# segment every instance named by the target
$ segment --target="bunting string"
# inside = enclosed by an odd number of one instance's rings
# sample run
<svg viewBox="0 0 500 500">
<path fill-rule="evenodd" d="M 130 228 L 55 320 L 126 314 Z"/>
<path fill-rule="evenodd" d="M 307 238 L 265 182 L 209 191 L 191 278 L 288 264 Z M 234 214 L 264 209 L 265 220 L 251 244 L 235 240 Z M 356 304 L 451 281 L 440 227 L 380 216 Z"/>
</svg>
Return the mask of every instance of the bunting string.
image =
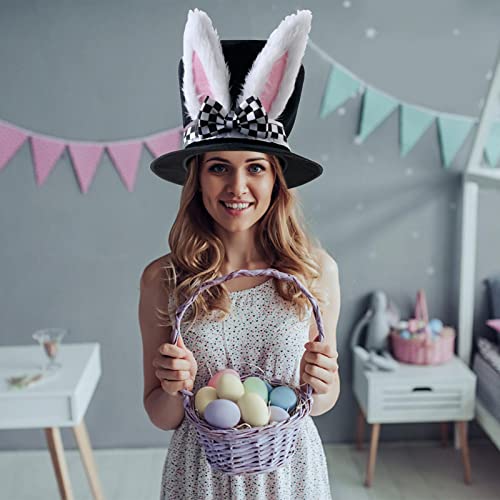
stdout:
<svg viewBox="0 0 500 500">
<path fill-rule="evenodd" d="M 329 54 L 309 38 L 308 46 L 332 67 L 325 88 L 320 110 L 320 117 L 323 119 L 338 109 L 350 99 L 358 95 L 362 95 L 361 115 L 359 121 L 358 135 L 354 138 L 355 143 L 360 144 L 397 109 L 400 115 L 399 145 L 401 158 L 409 153 L 432 124 L 437 122 L 438 137 L 443 168 L 449 168 L 473 127 L 479 123 L 479 118 L 439 111 L 398 99 L 370 85 L 334 59 Z M 500 122 L 493 125 L 485 148 L 484 155 L 488 166 L 492 167 L 496 166 L 500 157 Z"/>
<path fill-rule="evenodd" d="M 38 186 L 43 185 L 66 149 L 67 149 L 78 183 L 83 194 L 87 193 L 95 176 L 99 164 L 105 151 L 107 152 L 123 183 L 130 193 L 134 190 L 141 154 L 144 146 L 154 158 L 166 153 L 179 149 L 181 144 L 182 127 L 177 127 L 143 137 L 123 140 L 109 141 L 89 141 L 71 140 L 35 132 L 4 121 L 0 119 L 0 173 L 23 145 L 27 141 L 29 142 L 33 164 L 35 179 Z"/>
</svg>

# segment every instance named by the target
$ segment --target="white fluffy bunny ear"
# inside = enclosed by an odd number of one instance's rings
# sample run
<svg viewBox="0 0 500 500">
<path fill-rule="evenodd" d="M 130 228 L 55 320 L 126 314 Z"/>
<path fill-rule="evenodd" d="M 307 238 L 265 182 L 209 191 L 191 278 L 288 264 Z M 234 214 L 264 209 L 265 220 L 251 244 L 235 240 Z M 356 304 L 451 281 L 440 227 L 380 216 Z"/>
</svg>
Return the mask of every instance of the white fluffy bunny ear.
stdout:
<svg viewBox="0 0 500 500">
<path fill-rule="evenodd" d="M 210 19 L 206 13 L 197 9 L 189 11 L 184 33 L 183 48 L 183 61 L 184 73 L 182 85 L 186 108 L 192 120 L 197 118 L 201 103 L 208 95 L 221 103 L 226 110 L 230 110 L 229 71 L 226 64 L 217 32 L 214 28 Z"/>
<path fill-rule="evenodd" d="M 293 91 L 297 75 L 304 55 L 310 29 L 312 16 L 311 11 L 303 10 L 294 14 L 287 16 L 271 34 L 265 45 L 255 60 L 247 76 L 237 103 L 241 104 L 245 99 L 251 96 L 257 96 L 268 113 L 269 118 L 274 119 L 278 118 L 283 111 Z"/>
</svg>

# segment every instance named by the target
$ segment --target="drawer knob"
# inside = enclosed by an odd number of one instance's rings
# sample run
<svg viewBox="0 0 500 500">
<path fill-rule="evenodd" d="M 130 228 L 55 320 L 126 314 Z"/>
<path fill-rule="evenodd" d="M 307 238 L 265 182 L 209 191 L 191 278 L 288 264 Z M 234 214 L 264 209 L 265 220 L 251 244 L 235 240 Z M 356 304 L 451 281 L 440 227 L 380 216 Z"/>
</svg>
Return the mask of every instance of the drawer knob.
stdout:
<svg viewBox="0 0 500 500">
<path fill-rule="evenodd" d="M 419 387 L 414 387 L 412 390 L 412 392 L 432 392 L 432 388 L 427 386 L 421 386 Z"/>
</svg>

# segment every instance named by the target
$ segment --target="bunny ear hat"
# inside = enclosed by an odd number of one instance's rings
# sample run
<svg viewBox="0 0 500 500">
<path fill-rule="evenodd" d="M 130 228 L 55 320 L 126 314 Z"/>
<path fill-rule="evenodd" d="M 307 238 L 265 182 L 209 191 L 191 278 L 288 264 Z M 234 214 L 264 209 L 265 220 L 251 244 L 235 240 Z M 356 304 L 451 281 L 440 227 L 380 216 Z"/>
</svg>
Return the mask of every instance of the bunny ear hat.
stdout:
<svg viewBox="0 0 500 500">
<path fill-rule="evenodd" d="M 151 170 L 162 179 L 181 185 L 185 182 L 188 161 L 193 157 L 210 151 L 225 150 L 262 152 L 274 155 L 279 158 L 288 187 L 292 188 L 306 183 L 318 177 L 323 170 L 320 164 L 292 152 L 288 144 L 288 137 L 295 121 L 304 79 L 304 69 L 302 62 L 311 25 L 311 13 L 306 10 L 287 16 L 271 34 L 268 40 L 220 40 L 206 12 L 197 9 L 189 12 L 184 32 L 183 56 L 179 64 L 179 76 L 183 121 L 183 149 L 159 156 L 151 164 Z"/>
</svg>

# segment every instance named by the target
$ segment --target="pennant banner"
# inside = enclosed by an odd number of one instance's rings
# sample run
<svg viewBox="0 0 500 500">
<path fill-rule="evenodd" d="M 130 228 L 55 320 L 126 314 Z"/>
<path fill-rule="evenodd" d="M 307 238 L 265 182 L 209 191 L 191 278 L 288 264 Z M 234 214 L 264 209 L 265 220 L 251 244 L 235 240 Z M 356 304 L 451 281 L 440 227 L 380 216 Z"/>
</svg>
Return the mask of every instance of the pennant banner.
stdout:
<svg viewBox="0 0 500 500">
<path fill-rule="evenodd" d="M 320 117 L 324 118 L 337 109 L 350 98 L 362 92 L 362 99 L 361 113 L 356 143 L 361 144 L 396 108 L 400 109 L 399 134 L 400 156 L 404 157 L 411 151 L 436 119 L 438 127 L 438 143 L 444 168 L 449 168 L 454 158 L 464 142 L 473 126 L 477 124 L 478 120 L 469 117 L 444 113 L 412 105 L 380 92 L 358 78 L 331 58 L 327 53 L 313 42 L 309 41 L 308 45 L 332 66 L 324 91 L 320 111 Z M 493 124 L 484 152 L 485 159 L 491 167 L 496 166 L 500 158 L 500 122 Z"/>
<path fill-rule="evenodd" d="M 369 134 L 387 118 L 398 106 L 398 101 L 389 96 L 386 95 L 372 89 L 367 89 L 364 95 L 360 125 L 360 131 L 358 135 L 359 141 L 363 142 Z"/>
<path fill-rule="evenodd" d="M 400 115 L 400 153 L 403 158 L 415 145 L 435 119 L 434 115 L 427 113 L 409 105 L 402 105 Z"/>
<path fill-rule="evenodd" d="M 97 144 L 69 143 L 68 147 L 73 164 L 82 192 L 86 193 L 96 173 L 97 167 L 102 155 L 103 150 L 103 146 Z"/>
<path fill-rule="evenodd" d="M 114 145 L 108 145 L 107 148 L 108 153 L 112 161 L 120 175 L 124 184 L 130 193 L 132 192 L 134 187 L 137 174 L 142 147 L 142 143 L 139 141 L 126 143 L 118 143 Z"/>
<path fill-rule="evenodd" d="M 106 150 L 122 181 L 129 192 L 133 191 L 138 171 L 143 145 L 155 157 L 181 148 L 181 142 L 182 126 L 143 138 L 105 143 L 99 142 L 86 142 L 70 141 L 54 137 L 46 136 L 22 129 L 6 122 L 0 121 L 0 172 L 4 168 L 22 146 L 26 139 L 29 140 L 36 184 L 41 187 L 46 181 L 67 147 L 81 192 L 87 193 L 95 176 L 104 151 Z"/>
<path fill-rule="evenodd" d="M 331 71 L 322 101 L 320 115 L 323 118 L 334 111 L 348 99 L 356 95 L 360 88 L 361 87 L 360 82 L 351 77 L 351 75 L 341 69 L 336 67 Z"/>
<path fill-rule="evenodd" d="M 32 136 L 30 140 L 35 171 L 36 182 L 41 187 L 54 167 L 56 162 L 60 157 L 65 147 L 65 145 L 63 141 L 40 136 Z"/>
<path fill-rule="evenodd" d="M 445 169 L 449 167 L 453 159 L 462 145 L 465 139 L 472 127 L 474 123 L 472 120 L 464 118 L 452 118 L 439 116 L 438 121 L 439 135 L 441 146 L 442 159 Z"/>
<path fill-rule="evenodd" d="M 498 162 L 500 155 L 500 124 L 495 122 L 492 126 L 490 133 L 489 138 L 486 144 L 485 150 L 486 154 L 486 158 L 490 166 L 495 166 Z"/>
<path fill-rule="evenodd" d="M 181 141 L 182 131 L 183 129 L 180 127 L 175 129 L 167 131 L 163 133 L 158 134 L 144 141 L 148 148 L 151 152 L 154 157 L 157 157 L 161 155 L 169 152 L 178 149 Z"/>
<path fill-rule="evenodd" d="M 0 123 L 0 171 L 2 170 L 23 144 L 27 137 L 27 135 L 18 128 L 5 123 Z"/>
</svg>

